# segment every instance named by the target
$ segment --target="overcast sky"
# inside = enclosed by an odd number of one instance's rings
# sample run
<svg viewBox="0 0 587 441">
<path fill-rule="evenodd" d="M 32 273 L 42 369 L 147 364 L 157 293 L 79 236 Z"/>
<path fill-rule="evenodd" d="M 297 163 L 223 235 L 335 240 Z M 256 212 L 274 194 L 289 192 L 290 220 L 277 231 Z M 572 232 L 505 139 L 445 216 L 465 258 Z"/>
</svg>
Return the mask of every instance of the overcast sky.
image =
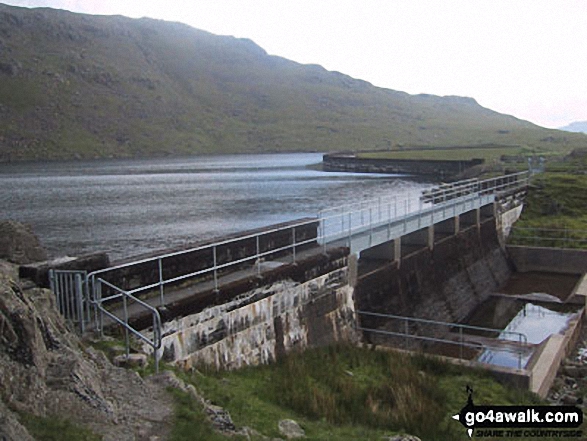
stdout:
<svg viewBox="0 0 587 441">
<path fill-rule="evenodd" d="M 149 17 L 182 22 L 216 34 L 250 38 L 270 53 L 303 63 L 314 63 L 368 81 L 378 86 L 415 94 L 456 95 L 473 97 L 483 106 L 552 128 L 587 119 L 587 0 L 166 0 L 0 0 L 7 4 L 32 7 L 45 6 L 93 14 L 119 14 L 132 17 Z"/>
</svg>

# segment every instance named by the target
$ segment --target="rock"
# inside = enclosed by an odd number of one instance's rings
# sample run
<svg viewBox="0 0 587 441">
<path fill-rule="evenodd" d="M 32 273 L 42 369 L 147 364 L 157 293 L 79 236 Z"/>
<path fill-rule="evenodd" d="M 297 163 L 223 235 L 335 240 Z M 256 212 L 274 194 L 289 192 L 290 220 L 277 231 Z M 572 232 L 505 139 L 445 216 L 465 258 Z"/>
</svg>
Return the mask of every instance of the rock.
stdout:
<svg viewBox="0 0 587 441">
<path fill-rule="evenodd" d="M 290 439 L 305 438 L 305 432 L 299 425 L 296 421 L 289 419 L 279 420 L 278 427 L 280 432 L 286 439 Z"/>
<path fill-rule="evenodd" d="M 0 440 L 5 441 L 34 441 L 34 439 L 28 432 L 25 427 L 20 424 L 18 417 L 7 408 L 0 399 Z"/>
<path fill-rule="evenodd" d="M 128 357 L 124 354 L 114 357 L 113 361 L 114 365 L 119 367 L 130 368 L 143 367 L 147 366 L 148 360 L 146 354 L 138 353 L 131 353 Z"/>
<path fill-rule="evenodd" d="M 226 410 L 221 407 L 212 405 L 208 405 L 206 408 L 206 412 L 208 416 L 211 421 L 213 426 L 217 431 L 224 432 L 232 433 L 236 431 L 236 428 L 231 418 L 230 414 Z"/>
<path fill-rule="evenodd" d="M 396 435 L 388 437 L 384 437 L 382 441 L 422 441 L 418 437 L 411 435 L 403 434 L 405 435 Z"/>
<path fill-rule="evenodd" d="M 53 293 L 45 289 L 35 288 L 23 290 L 18 279 L 13 278 L 4 269 L 5 265 L 0 266 L 0 440 L 28 440 L 32 439 L 18 423 L 17 412 L 50 419 L 55 415 L 87 428 L 102 435 L 104 441 L 129 441 L 157 436 L 166 440 L 169 433 L 173 410 L 173 402 L 164 386 L 158 386 L 140 378 L 135 372 L 113 366 L 103 354 L 90 346 L 84 348 L 78 336 L 68 331 L 64 318 L 56 311 Z"/>
<path fill-rule="evenodd" d="M 587 366 L 579 366 L 571 364 L 562 367 L 562 373 L 567 376 L 573 378 L 577 379 L 586 377 L 587 375 Z"/>
<path fill-rule="evenodd" d="M 566 394 L 559 400 L 564 404 L 569 405 L 573 405 L 577 404 L 578 400 L 577 396 L 570 392 Z"/>
<path fill-rule="evenodd" d="M 9 220 L 0 221 L 0 259 L 4 259 L 17 264 L 26 264 L 46 260 L 47 254 L 31 227 L 15 221 Z"/>
</svg>

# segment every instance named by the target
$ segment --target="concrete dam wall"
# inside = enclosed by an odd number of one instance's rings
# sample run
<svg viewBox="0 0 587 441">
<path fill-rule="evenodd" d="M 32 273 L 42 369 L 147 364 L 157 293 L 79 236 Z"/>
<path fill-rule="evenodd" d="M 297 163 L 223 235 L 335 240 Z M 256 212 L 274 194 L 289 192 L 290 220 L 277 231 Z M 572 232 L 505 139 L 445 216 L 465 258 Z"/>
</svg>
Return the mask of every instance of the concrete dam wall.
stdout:
<svg viewBox="0 0 587 441">
<path fill-rule="evenodd" d="M 451 179 L 469 168 L 483 163 L 484 159 L 460 160 L 433 160 L 391 159 L 375 159 L 358 157 L 354 155 L 336 154 L 327 154 L 323 156 L 323 169 L 326 171 L 337 171 L 367 173 L 380 173 L 413 175 L 438 178 L 443 179 Z"/>
<path fill-rule="evenodd" d="M 449 322 L 457 322 L 466 318 L 475 307 L 488 298 L 491 292 L 497 290 L 510 276 L 512 269 L 506 254 L 499 244 L 495 217 L 481 222 L 478 226 L 469 227 L 452 236 L 442 238 L 434 243 L 433 248 L 425 247 L 405 256 L 399 261 L 392 261 L 382 264 L 376 269 L 359 275 L 355 289 L 355 302 L 358 310 L 413 317 Z M 385 319 L 362 315 L 361 320 L 361 327 L 375 329 L 385 325 Z"/>
<path fill-rule="evenodd" d="M 226 302 L 209 307 L 197 313 L 175 318 L 165 323 L 163 328 L 162 357 L 187 369 L 196 364 L 204 364 L 229 369 L 274 361 L 280 356 L 292 350 L 331 344 L 340 341 L 356 341 L 353 290 L 348 281 L 348 251 L 343 255 L 336 253 L 330 257 L 319 255 L 277 269 L 277 273 L 267 278 L 255 288 L 243 292 Z"/>
</svg>

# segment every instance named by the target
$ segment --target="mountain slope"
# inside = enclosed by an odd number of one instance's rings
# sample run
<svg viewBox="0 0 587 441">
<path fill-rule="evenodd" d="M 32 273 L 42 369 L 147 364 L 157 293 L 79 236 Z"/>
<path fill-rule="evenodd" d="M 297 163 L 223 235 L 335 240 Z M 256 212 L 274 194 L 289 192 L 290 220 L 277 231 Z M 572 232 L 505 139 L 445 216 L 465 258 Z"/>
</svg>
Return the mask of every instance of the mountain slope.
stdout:
<svg viewBox="0 0 587 441">
<path fill-rule="evenodd" d="M 267 54 L 250 40 L 218 36 L 180 24 L 155 20 L 83 15 L 48 9 L 27 9 L 0 5 L 0 161 L 29 159 L 239 152 L 356 150 L 389 148 L 398 145 L 463 145 L 490 143 L 567 147 L 574 135 L 539 128 L 529 123 L 485 109 L 469 98 L 411 95 L 375 87 L 368 83 L 312 65 L 303 65 Z"/>
</svg>

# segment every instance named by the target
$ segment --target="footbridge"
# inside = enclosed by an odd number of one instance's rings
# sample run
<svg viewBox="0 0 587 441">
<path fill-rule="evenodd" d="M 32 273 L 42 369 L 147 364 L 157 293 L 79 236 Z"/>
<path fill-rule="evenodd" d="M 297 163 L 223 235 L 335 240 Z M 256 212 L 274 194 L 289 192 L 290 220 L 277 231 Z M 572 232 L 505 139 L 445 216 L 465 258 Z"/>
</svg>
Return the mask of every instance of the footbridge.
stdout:
<svg viewBox="0 0 587 441">
<path fill-rule="evenodd" d="M 293 308 L 317 303 L 325 286 L 339 283 L 336 293 L 348 303 L 352 296 L 338 279 L 349 255 L 361 255 L 398 261 L 414 247 L 433 246 L 435 236 L 456 234 L 464 226 L 478 224 L 484 216 L 493 217 L 496 201 L 523 197 L 530 175 L 526 171 L 483 180 L 472 179 L 438 186 L 422 193 L 397 196 L 383 196 L 321 211 L 316 217 L 278 225 L 190 248 L 154 256 L 96 270 L 72 271 L 57 267 L 50 271 L 51 285 L 57 296 L 58 306 L 67 318 L 78 325 L 82 332 L 93 324 L 100 330 L 114 324 L 122 325 L 129 350 L 129 337 L 133 334 L 146 345 L 151 347 L 158 362 L 164 337 L 178 330 L 165 324 L 173 318 L 198 314 L 198 323 L 208 322 L 209 331 L 193 334 L 189 343 L 177 343 L 174 347 L 208 347 L 221 341 L 233 329 L 240 329 L 260 323 L 263 314 L 273 318 L 270 335 L 282 342 L 264 350 L 262 343 L 250 344 L 261 352 L 260 357 L 274 357 L 281 346 L 320 337 L 320 328 L 312 329 L 302 336 L 294 336 L 290 327 L 293 316 L 278 325 L 274 316 L 288 307 Z M 293 295 L 266 305 L 256 302 L 249 317 L 230 318 L 244 302 L 251 302 L 271 296 L 261 285 L 275 289 L 276 283 L 286 280 L 300 281 L 298 286 L 278 287 L 282 291 L 301 288 Z M 265 341 L 268 330 L 256 330 L 255 338 Z M 202 315 L 213 307 L 215 312 L 210 312 L 204 319 Z M 188 326 L 196 326 L 193 318 Z"/>
<path fill-rule="evenodd" d="M 335 244 L 349 246 L 351 253 L 357 254 L 397 239 L 408 237 L 413 233 L 421 231 L 426 243 L 433 244 L 434 224 L 441 227 L 436 229 L 437 234 L 452 233 L 458 231 L 460 222 L 477 223 L 483 215 L 493 216 L 494 202 L 524 193 L 528 183 L 529 172 L 521 172 L 484 180 L 471 179 L 450 184 L 441 185 L 421 194 L 410 195 L 399 198 L 393 195 L 324 210 L 319 213 L 320 230 L 319 239 L 324 246 Z M 401 257 L 401 242 L 396 242 L 394 250 L 395 259 Z M 420 243 L 423 239 L 414 237 L 403 241 L 405 245 L 412 245 L 414 240 Z M 466 213 L 470 213 L 470 217 L 461 217 Z"/>
</svg>

